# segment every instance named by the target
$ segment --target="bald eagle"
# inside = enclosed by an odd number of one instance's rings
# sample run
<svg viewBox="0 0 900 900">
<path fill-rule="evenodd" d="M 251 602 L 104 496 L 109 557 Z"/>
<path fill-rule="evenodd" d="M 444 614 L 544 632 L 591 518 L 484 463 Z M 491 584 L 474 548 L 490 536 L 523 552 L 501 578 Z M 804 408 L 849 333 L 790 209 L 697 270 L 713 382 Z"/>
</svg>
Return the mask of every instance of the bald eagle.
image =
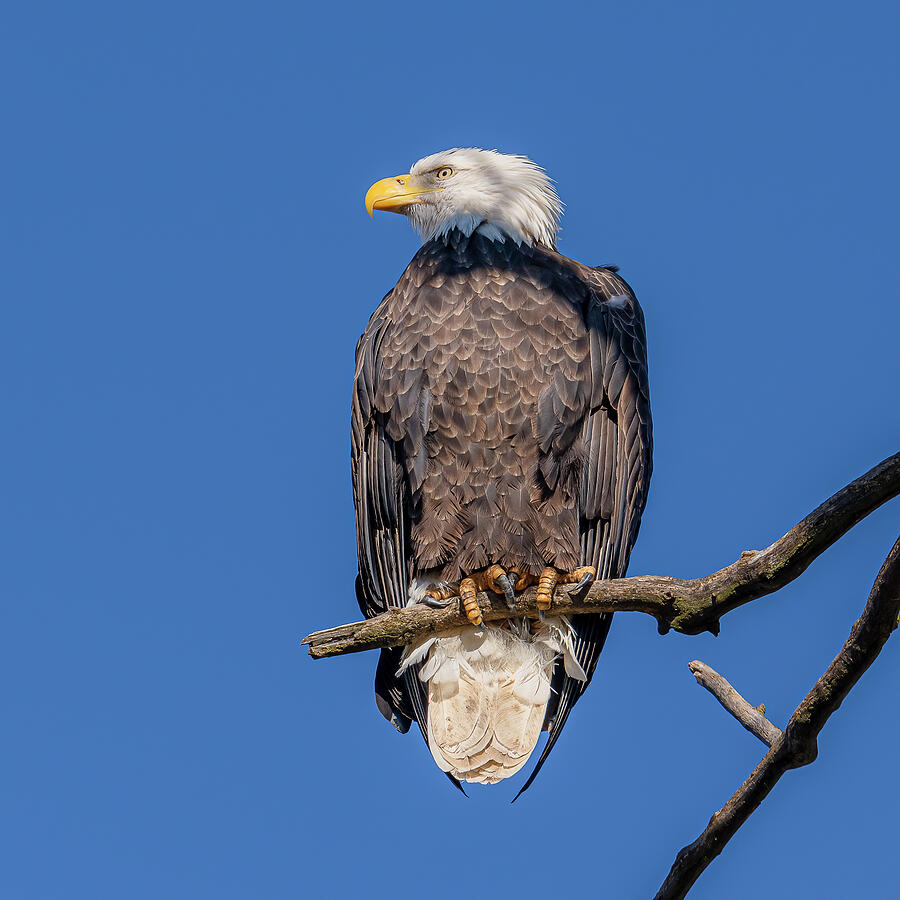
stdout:
<svg viewBox="0 0 900 900">
<path fill-rule="evenodd" d="M 405 648 L 382 649 L 374 681 L 378 710 L 403 733 L 416 721 L 437 764 L 455 782 L 495 783 L 524 767 L 544 729 L 550 736 L 523 790 L 531 784 L 553 747 L 572 708 L 589 684 L 610 626 L 611 614 L 512 619 L 498 628 L 484 624 L 476 600 L 478 590 L 493 590 L 513 601 L 515 592 L 538 583 L 538 607 L 549 610 L 555 584 L 624 577 L 647 497 L 652 446 L 644 318 L 633 291 L 613 267 L 590 267 L 562 256 L 555 248 L 562 206 L 545 171 L 526 157 L 473 148 L 448 150 L 419 160 L 408 173 L 376 182 L 366 194 L 366 209 L 404 213 L 424 241 L 395 286 L 378 305 L 357 345 L 352 408 L 352 468 L 359 560 L 356 595 L 366 617 L 419 602 L 442 606 L 459 596 L 471 624 Z"/>
</svg>

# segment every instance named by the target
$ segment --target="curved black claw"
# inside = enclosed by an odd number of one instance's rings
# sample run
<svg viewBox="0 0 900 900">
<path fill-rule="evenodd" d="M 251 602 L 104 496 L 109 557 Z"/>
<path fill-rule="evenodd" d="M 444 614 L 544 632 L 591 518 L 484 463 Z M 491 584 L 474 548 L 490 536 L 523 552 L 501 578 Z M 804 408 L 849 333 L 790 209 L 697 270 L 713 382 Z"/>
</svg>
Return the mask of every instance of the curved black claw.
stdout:
<svg viewBox="0 0 900 900">
<path fill-rule="evenodd" d="M 454 592 L 450 585 L 443 583 L 439 583 L 434 585 L 425 592 L 419 602 L 433 609 L 444 609 L 448 607 L 452 601 L 454 596 Z"/>
<path fill-rule="evenodd" d="M 573 594 L 578 594 L 588 586 L 594 579 L 594 575 L 589 572 L 569 591 Z"/>
<path fill-rule="evenodd" d="M 507 604 L 510 609 L 515 609 L 515 593 L 508 574 L 504 573 L 494 578 L 495 583 L 499 584 L 503 590 L 504 597 Z"/>
</svg>

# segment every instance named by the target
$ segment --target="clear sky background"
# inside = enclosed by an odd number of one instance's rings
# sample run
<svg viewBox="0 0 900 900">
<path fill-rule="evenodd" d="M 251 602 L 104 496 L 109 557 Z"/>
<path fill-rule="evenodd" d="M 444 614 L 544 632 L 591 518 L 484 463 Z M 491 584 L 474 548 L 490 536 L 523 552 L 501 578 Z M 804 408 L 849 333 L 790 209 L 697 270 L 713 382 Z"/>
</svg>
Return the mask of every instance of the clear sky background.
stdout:
<svg viewBox="0 0 900 900">
<path fill-rule="evenodd" d="M 549 170 L 567 207 L 559 249 L 588 264 L 618 263 L 646 309 L 656 433 L 655 474 L 630 572 L 701 576 L 771 542 L 842 485 L 900 449 L 898 235 L 897 9 L 890 3 L 371 3 L 29 2 L 1 12 L 0 344 L 2 792 L 0 895 L 11 900 L 71 898 L 530 897 L 651 898 L 675 858 L 762 757 L 763 748 L 694 683 L 686 663 L 704 659 L 782 725 L 843 642 L 900 527 L 898 500 L 870 516 L 787 589 L 726 616 L 720 637 L 658 636 L 652 618 L 619 615 L 594 679 L 535 786 L 511 807 L 522 778 L 461 797 L 435 767 L 418 735 L 398 736 L 374 708 L 372 653 L 313 663 L 298 642 L 309 631 L 355 619 L 355 546 L 348 454 L 354 342 L 418 245 L 402 217 L 364 214 L 367 186 L 444 147 L 476 145 L 529 155 Z M 897 845 L 900 638 L 895 637 L 821 735 L 819 761 L 787 776 L 696 886 L 691 898 L 824 897 L 900 897 Z"/>
</svg>

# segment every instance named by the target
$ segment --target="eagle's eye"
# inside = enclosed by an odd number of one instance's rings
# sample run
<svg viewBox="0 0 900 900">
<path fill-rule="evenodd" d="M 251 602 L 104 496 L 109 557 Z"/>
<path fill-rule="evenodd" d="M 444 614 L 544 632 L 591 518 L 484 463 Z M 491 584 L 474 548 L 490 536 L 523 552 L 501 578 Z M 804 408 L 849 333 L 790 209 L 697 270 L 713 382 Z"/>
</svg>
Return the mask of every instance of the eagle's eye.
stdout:
<svg viewBox="0 0 900 900">
<path fill-rule="evenodd" d="M 436 171 L 436 175 L 437 179 L 442 180 L 450 177 L 453 173 L 453 169 L 449 167 L 443 167 Z"/>
</svg>

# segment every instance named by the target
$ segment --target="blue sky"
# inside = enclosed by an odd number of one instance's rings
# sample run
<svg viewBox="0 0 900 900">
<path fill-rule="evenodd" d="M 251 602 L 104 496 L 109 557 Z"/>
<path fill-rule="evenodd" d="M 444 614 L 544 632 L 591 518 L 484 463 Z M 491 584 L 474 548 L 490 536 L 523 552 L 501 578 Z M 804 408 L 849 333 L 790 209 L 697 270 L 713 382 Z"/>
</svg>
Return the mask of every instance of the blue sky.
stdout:
<svg viewBox="0 0 900 900">
<path fill-rule="evenodd" d="M 659 636 L 650 617 L 619 615 L 593 682 L 535 786 L 512 807 L 516 782 L 459 796 L 436 769 L 419 737 L 396 735 L 375 710 L 372 654 L 312 663 L 297 643 L 308 631 L 356 618 L 348 416 L 354 344 L 375 304 L 394 283 L 418 244 L 401 216 L 366 217 L 362 199 L 369 184 L 445 147 L 475 145 L 528 154 L 549 170 L 567 207 L 559 249 L 584 263 L 618 263 L 646 309 L 656 432 L 654 483 L 630 572 L 700 576 L 774 540 L 833 491 L 900 448 L 897 239 L 897 8 L 886 3 L 373 4 L 187 3 L 8 4 L 0 16 L 4 177 L 0 205 L 0 415 L 3 425 L 0 677 L 3 685 L 1 894 L 8 899 L 210 897 L 214 898 L 541 896 L 651 897 L 673 860 L 760 759 L 763 749 L 694 684 L 686 663 L 704 659 L 781 725 L 842 644 L 898 531 L 898 501 L 873 514 L 784 591 L 728 615 L 719 637 Z M 819 761 L 787 776 L 696 886 L 691 898 L 756 898 L 762 878 L 776 896 L 896 898 L 900 651 L 895 637 L 821 735 Z"/>
</svg>

